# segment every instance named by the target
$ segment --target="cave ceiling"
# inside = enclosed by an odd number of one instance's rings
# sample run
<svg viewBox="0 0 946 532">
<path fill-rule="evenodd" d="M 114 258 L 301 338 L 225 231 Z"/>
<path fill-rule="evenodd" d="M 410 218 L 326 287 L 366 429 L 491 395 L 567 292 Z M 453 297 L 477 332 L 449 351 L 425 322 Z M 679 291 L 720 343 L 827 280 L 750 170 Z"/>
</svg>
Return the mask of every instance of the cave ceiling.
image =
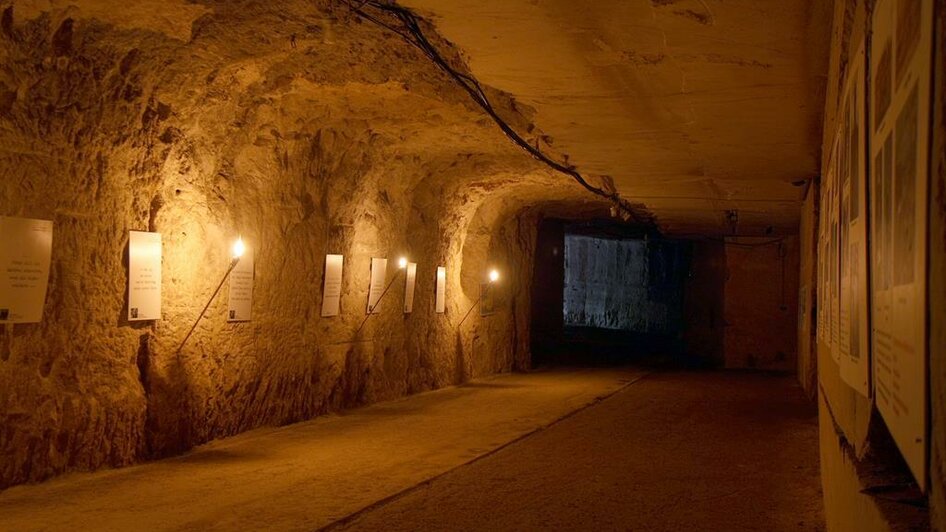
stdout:
<svg viewBox="0 0 946 532">
<path fill-rule="evenodd" d="M 813 0 L 475 0 L 401 0 L 403 4 L 432 24 L 424 27 L 443 55 L 477 77 L 511 126 L 555 160 L 573 166 L 597 186 L 613 185 L 622 198 L 646 210 L 667 234 L 730 234 L 734 228 L 728 212 L 737 211 L 739 234 L 795 233 L 806 181 L 819 175 L 830 4 Z M 72 55 L 95 64 L 131 50 L 140 65 L 143 95 L 170 108 L 179 130 L 207 136 L 210 150 L 220 151 L 258 118 L 260 131 L 272 130 L 264 114 L 271 111 L 293 123 L 322 123 L 327 115 L 386 139 L 386 159 L 402 188 L 411 190 L 423 179 L 510 196 L 510 210 L 544 205 L 573 206 L 576 216 L 607 212 L 607 204 L 514 146 L 475 104 L 424 56 L 390 32 L 357 19 L 345 0 L 285 0 L 275 3 L 161 0 L 127 3 L 116 0 L 20 0 L 9 4 L 15 28 L 30 21 L 51 32 L 73 18 L 70 49 L 55 51 L 57 70 L 82 66 Z M 46 38 L 23 31 L 15 38 L 44 46 Z M 11 76 L 4 83 L 26 95 L 28 83 Z M 23 56 L 23 64 L 34 64 L 49 76 L 50 66 Z M 227 114 L 244 115 L 238 120 L 224 121 Z M 70 94 L 91 95 L 77 86 Z"/>
<path fill-rule="evenodd" d="M 611 177 L 623 198 L 645 205 L 668 233 L 729 233 L 732 228 L 726 211 L 738 210 L 739 232 L 765 231 L 792 232 L 797 228 L 800 203 L 805 187 L 798 184 L 819 174 L 830 3 L 805 0 L 600 0 L 588 3 L 569 0 L 404 0 L 404 4 L 431 21 L 440 34 L 459 48 L 470 69 L 481 82 L 505 92 L 536 112 L 532 120 L 550 137 L 550 150 L 564 156 L 585 175 Z"/>
</svg>

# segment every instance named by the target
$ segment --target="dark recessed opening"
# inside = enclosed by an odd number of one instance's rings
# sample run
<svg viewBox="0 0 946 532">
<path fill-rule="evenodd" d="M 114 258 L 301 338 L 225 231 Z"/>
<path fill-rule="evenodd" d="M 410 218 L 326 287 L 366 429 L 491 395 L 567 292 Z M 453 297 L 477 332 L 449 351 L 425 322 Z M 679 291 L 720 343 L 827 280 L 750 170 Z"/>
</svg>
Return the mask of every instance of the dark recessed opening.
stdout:
<svg viewBox="0 0 946 532">
<path fill-rule="evenodd" d="M 665 238 L 632 226 L 616 224 L 608 221 L 573 222 L 546 220 L 540 228 L 534 277 L 532 354 L 534 365 L 621 363 L 655 358 L 680 363 L 687 361 L 688 316 L 695 315 L 687 309 L 694 286 L 690 279 L 694 246 L 692 241 Z M 721 277 L 711 281 L 722 283 Z"/>
</svg>

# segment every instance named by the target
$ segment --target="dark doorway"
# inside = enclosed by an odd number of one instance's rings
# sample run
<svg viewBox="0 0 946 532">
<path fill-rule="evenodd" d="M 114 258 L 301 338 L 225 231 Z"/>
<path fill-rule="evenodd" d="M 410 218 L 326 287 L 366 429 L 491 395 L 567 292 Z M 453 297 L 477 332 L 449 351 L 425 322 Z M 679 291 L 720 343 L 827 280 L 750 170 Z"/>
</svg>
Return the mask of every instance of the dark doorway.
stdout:
<svg viewBox="0 0 946 532">
<path fill-rule="evenodd" d="M 671 356 L 683 354 L 684 302 L 686 283 L 690 270 L 691 245 L 689 241 L 665 239 L 639 229 L 607 222 L 570 223 L 559 220 L 547 220 L 540 226 L 536 252 L 535 276 L 533 286 L 532 353 L 534 365 L 554 363 L 581 364 L 620 363 L 654 355 Z"/>
</svg>

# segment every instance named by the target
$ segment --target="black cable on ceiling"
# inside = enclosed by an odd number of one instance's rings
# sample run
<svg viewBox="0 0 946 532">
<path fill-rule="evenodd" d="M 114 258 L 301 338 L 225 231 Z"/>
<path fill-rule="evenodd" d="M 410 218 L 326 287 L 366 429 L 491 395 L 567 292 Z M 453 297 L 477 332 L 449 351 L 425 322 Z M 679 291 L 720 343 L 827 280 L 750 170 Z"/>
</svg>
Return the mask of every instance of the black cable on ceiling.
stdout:
<svg viewBox="0 0 946 532">
<path fill-rule="evenodd" d="M 609 201 L 612 205 L 612 212 L 620 213 L 625 220 L 629 219 L 646 226 L 654 226 L 652 218 L 648 213 L 638 213 L 631 203 L 624 199 L 616 192 L 611 192 L 590 184 L 580 172 L 573 166 L 560 163 L 552 159 L 536 146 L 530 144 L 499 116 L 479 82 L 471 76 L 455 69 L 439 52 L 426 36 L 421 27 L 420 18 L 408 9 L 395 4 L 374 0 L 341 0 L 353 12 L 367 20 L 398 35 L 417 48 L 470 95 L 474 102 L 486 112 L 510 140 L 533 157 L 558 172 L 569 176 L 588 191 Z M 392 23 L 384 20 L 380 16 L 387 16 L 393 19 Z M 378 15 L 371 13 L 369 9 L 376 11 Z"/>
</svg>

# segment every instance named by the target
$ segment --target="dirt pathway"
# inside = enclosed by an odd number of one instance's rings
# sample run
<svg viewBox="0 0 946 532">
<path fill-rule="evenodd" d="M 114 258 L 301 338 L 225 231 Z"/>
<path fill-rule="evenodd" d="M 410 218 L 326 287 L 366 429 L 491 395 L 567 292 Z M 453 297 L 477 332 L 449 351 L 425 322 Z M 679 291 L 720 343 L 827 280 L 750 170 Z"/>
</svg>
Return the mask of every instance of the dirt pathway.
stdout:
<svg viewBox="0 0 946 532">
<path fill-rule="evenodd" d="M 40 485 L 15 487 L 0 493 L 0 531 L 65 530 L 315 530 L 488 453 L 622 388 L 643 373 L 633 370 L 583 370 L 495 376 L 462 386 L 418 395 L 286 427 L 259 430 L 209 444 L 182 457 L 124 469 L 66 476 Z"/>
<path fill-rule="evenodd" d="M 598 404 L 476 462 L 460 468 L 333 528 L 359 530 L 492 530 L 779 531 L 823 530 L 823 515 L 819 477 L 816 408 L 805 399 L 793 378 L 750 373 L 664 373 L 651 375 Z"/>
</svg>

